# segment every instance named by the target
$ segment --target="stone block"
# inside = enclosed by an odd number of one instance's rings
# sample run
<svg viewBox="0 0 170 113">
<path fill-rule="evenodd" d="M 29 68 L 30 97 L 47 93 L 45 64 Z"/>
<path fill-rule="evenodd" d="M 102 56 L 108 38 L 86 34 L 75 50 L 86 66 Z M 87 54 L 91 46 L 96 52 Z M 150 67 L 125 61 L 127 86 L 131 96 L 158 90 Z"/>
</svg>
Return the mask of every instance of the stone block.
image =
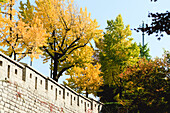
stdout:
<svg viewBox="0 0 170 113">
<path fill-rule="evenodd" d="M 1 113 L 5 113 L 5 110 L 1 109 L 0 112 Z"/>
<path fill-rule="evenodd" d="M 2 106 L 5 106 L 5 102 L 3 101 L 0 102 Z"/>
<path fill-rule="evenodd" d="M 0 78 L 6 78 L 8 64 L 10 67 L 10 78 L 8 78 L 11 82 L 11 84 L 4 81 L 4 82 L 0 81 L 0 113 L 6 112 L 19 113 L 50 113 L 50 109 L 53 109 L 53 113 L 60 113 L 61 109 L 62 108 L 63 108 L 65 113 L 73 113 L 73 112 L 77 113 L 82 112 L 80 113 L 85 113 L 84 106 L 84 104 L 82 105 L 77 106 L 77 101 L 79 94 L 78 94 L 71 89 L 67 87 L 64 87 L 59 84 L 53 80 L 43 75 L 31 67 L 26 65 L 22 65 L 6 56 L 4 54 L 0 53 L 0 60 L 3 61 L 3 67 L 0 67 L 0 73 L 4 73 L 4 75 L 0 76 Z M 86 105 L 91 103 L 91 100 L 85 99 L 85 97 L 82 97 L 83 103 L 86 102 Z M 18 74 L 16 76 L 15 72 L 15 68 L 16 69 L 18 70 Z M 17 92 L 21 92 L 21 95 L 16 96 Z M 26 77 L 24 79 L 25 81 L 22 80 L 22 76 Z M 91 108 L 90 104 L 88 107 L 87 105 L 87 109 Z M 63 98 L 63 93 L 65 96 L 64 100 Z M 94 113 L 98 113 L 97 109 Z M 57 93 L 57 100 L 55 100 L 56 96 Z M 80 100 L 79 98 L 79 104 L 81 104 Z M 70 105 L 71 101 L 72 101 L 72 106 Z M 37 89 L 34 89 L 36 85 Z M 95 104 L 99 105 L 99 102 Z M 72 96 L 72 100 L 71 99 L 71 94 Z M 42 85 L 41 83 L 42 80 Z M 52 86 L 53 88 L 50 87 Z M 53 106 L 52 108 L 50 107 Z"/>
</svg>

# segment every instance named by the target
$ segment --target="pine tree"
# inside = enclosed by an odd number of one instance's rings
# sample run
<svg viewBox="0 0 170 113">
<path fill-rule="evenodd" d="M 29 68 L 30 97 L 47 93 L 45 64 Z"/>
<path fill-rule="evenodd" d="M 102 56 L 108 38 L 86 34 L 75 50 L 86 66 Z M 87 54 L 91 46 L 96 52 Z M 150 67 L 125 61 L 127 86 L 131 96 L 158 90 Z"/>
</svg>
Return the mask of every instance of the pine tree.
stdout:
<svg viewBox="0 0 170 113">
<path fill-rule="evenodd" d="M 140 49 L 140 53 L 139 57 L 143 58 L 147 58 L 145 59 L 150 60 L 151 59 L 151 55 L 149 53 L 150 49 L 148 48 L 147 47 L 148 44 L 145 44 L 143 47 L 141 44 L 141 43 L 138 45 Z"/>
</svg>

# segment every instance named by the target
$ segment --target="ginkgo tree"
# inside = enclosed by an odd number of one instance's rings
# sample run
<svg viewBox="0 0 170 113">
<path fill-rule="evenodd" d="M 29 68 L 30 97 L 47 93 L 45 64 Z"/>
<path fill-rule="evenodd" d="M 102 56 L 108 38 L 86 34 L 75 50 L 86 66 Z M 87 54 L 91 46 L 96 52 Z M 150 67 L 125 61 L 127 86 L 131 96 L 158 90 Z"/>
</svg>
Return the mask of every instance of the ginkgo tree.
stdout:
<svg viewBox="0 0 170 113">
<path fill-rule="evenodd" d="M 20 15 L 21 16 L 19 12 L 16 11 L 13 7 L 16 1 L 15 0 L 11 0 L 6 2 L 1 2 L 0 21 L 0 33 L 1 31 L 0 38 L 0 46 L 4 47 L 0 49 L 2 52 L 11 57 L 14 56 L 14 59 L 19 61 L 20 60 L 26 56 L 29 55 L 31 58 L 32 60 L 35 56 L 35 58 L 38 58 L 41 53 L 42 55 L 42 53 L 39 48 L 40 47 L 45 44 L 46 39 L 48 36 L 47 32 L 46 31 L 43 27 L 42 21 L 36 17 L 33 17 L 31 23 L 26 23 L 21 20 L 22 19 L 15 18 Z"/>
<path fill-rule="evenodd" d="M 97 29 L 99 26 L 96 20 L 92 20 L 90 17 L 90 14 L 87 13 L 86 7 L 84 12 L 82 8 L 80 8 L 80 11 L 77 7 L 76 8 L 73 0 L 67 0 L 69 1 L 61 0 L 37 0 L 35 1 L 36 5 L 31 7 L 28 7 L 28 2 L 24 4 L 22 2 L 21 5 L 20 11 L 22 15 L 22 20 L 26 23 L 32 22 L 32 18 L 36 17 L 43 22 L 43 28 L 45 28 L 47 32 L 47 33 L 51 35 L 46 39 L 46 44 L 39 48 L 43 51 L 43 55 L 45 56 L 44 62 L 48 62 L 49 58 L 53 60 L 52 66 L 53 72 L 53 79 L 57 81 L 60 77 L 65 72 L 69 69 L 75 66 L 83 65 L 85 63 L 89 62 L 89 59 L 85 58 L 85 56 L 81 57 L 78 56 L 79 52 L 81 54 L 88 55 L 91 52 L 85 51 L 81 51 L 82 48 L 87 48 L 88 45 L 92 39 L 96 41 L 102 36 L 102 30 Z M 32 7 L 34 8 L 32 11 Z"/>
<path fill-rule="evenodd" d="M 139 48 L 136 43 L 132 43 L 133 38 L 129 37 L 130 35 L 131 37 L 131 31 L 129 25 L 125 27 L 123 23 L 123 21 L 121 15 L 118 15 L 115 21 L 111 20 L 112 21 L 107 21 L 108 25 L 109 26 L 105 29 L 107 30 L 104 36 L 104 38 L 101 42 L 103 46 L 98 48 L 101 50 L 99 57 L 100 57 L 100 61 L 102 65 L 102 67 L 101 68 L 104 75 L 105 81 L 108 84 L 113 84 L 113 80 L 117 79 L 115 78 L 114 77 L 123 71 L 125 66 L 131 65 L 135 64 L 138 60 L 139 52 L 140 52 Z"/>
<path fill-rule="evenodd" d="M 66 85 L 73 89 L 79 93 L 83 93 L 85 92 L 87 98 L 88 96 L 88 94 L 92 94 L 96 95 L 96 92 L 99 91 L 99 87 L 102 86 L 103 82 L 103 77 L 98 75 L 101 73 L 100 69 L 101 65 L 97 63 L 96 65 L 88 64 L 87 65 L 87 66 L 83 68 L 79 67 L 76 67 L 76 66 L 71 70 L 70 74 L 69 72 L 70 78 L 65 79 L 68 81 L 63 83 L 65 84 L 63 85 Z"/>
<path fill-rule="evenodd" d="M 101 64 L 101 69 L 102 73 L 101 76 L 103 76 L 104 81 L 104 85 L 112 87 L 114 87 L 113 93 L 114 91 L 115 96 L 119 94 L 119 96 L 121 99 L 122 89 L 123 91 L 122 86 L 123 81 L 121 79 L 118 75 L 123 72 L 126 68 L 127 66 L 135 64 L 138 60 L 139 55 L 140 51 L 139 48 L 136 43 L 132 43 L 133 38 L 130 37 L 132 33 L 131 32 L 130 27 L 129 25 L 125 26 L 121 15 L 118 15 L 115 20 L 116 21 L 110 20 L 107 21 L 108 27 L 107 25 L 106 31 L 104 35 L 104 39 L 100 41 L 101 42 L 97 44 L 97 46 L 99 49 L 99 61 Z M 108 97 L 104 91 L 100 93 L 98 94 L 103 98 Z M 106 99 L 105 101 L 113 101 L 114 96 L 111 100 Z"/>
</svg>

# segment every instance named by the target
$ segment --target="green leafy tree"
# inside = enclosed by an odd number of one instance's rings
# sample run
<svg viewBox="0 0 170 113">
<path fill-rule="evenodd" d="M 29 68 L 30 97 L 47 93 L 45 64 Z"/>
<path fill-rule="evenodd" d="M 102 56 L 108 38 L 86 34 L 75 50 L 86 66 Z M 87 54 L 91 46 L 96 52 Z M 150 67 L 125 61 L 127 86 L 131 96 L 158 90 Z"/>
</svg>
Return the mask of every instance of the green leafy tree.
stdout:
<svg viewBox="0 0 170 113">
<path fill-rule="evenodd" d="M 99 61 L 101 64 L 101 69 L 102 73 L 101 76 L 103 76 L 104 81 L 104 85 L 114 87 L 114 91 L 113 91 L 117 96 L 119 93 L 119 96 L 117 97 L 121 98 L 123 89 L 122 90 L 122 85 L 123 81 L 121 79 L 118 75 L 125 70 L 126 67 L 135 64 L 138 60 L 139 52 L 140 52 L 139 48 L 136 43 L 132 43 L 133 38 L 130 38 L 131 34 L 130 25 L 124 26 L 122 18 L 121 14 L 120 16 L 119 14 L 115 20 L 116 21 L 111 20 L 109 21 L 108 19 L 107 23 L 108 25 L 104 34 L 104 39 L 100 41 L 100 43 L 96 46 L 98 47 L 100 52 L 99 57 Z M 99 96 L 103 97 L 100 99 L 104 98 L 103 93 L 99 93 Z M 112 98 L 114 100 L 109 100 L 111 101 L 115 100 Z"/>
</svg>

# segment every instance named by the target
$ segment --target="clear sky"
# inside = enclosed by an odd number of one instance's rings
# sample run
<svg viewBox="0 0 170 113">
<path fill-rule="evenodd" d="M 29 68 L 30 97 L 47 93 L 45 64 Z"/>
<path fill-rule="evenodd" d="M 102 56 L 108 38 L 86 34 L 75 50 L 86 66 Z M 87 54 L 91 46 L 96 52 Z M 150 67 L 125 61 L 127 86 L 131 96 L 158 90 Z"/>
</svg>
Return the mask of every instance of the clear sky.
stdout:
<svg viewBox="0 0 170 113">
<path fill-rule="evenodd" d="M 107 20 L 111 20 L 111 19 L 115 20 L 116 16 L 118 16 L 118 14 L 121 14 L 125 25 L 130 25 L 131 29 L 139 27 L 142 23 L 143 20 L 146 24 L 150 24 L 152 18 L 148 18 L 148 13 L 151 12 L 155 13 L 158 12 L 162 12 L 163 13 L 167 11 L 167 10 L 170 11 L 170 0 L 158 0 L 158 2 L 150 2 L 150 0 L 75 0 L 75 4 L 76 3 L 78 7 L 87 7 L 88 12 L 92 13 L 91 14 L 92 19 L 97 19 L 99 26 L 100 24 L 100 29 L 104 30 L 107 26 Z M 170 50 L 170 36 L 166 35 L 166 32 L 163 37 L 159 42 L 155 36 L 157 34 L 153 34 L 149 36 L 145 34 L 145 43 L 148 43 L 148 47 L 150 48 L 150 53 L 153 59 L 155 56 L 161 57 L 163 53 L 163 48 L 167 49 L 165 50 Z M 48 63 L 44 64 L 42 64 L 42 59 L 38 59 L 40 60 L 34 60 L 33 65 L 33 67 L 43 74 L 47 76 L 50 74 L 49 65 Z M 134 38 L 134 42 L 138 42 L 137 43 L 141 42 L 142 33 L 141 32 L 137 33 L 136 31 L 132 31 L 132 37 Z M 29 63 L 31 59 L 27 58 L 26 58 L 22 61 L 28 63 Z M 60 80 L 59 78 L 59 83 L 61 83 L 61 81 L 65 78 L 61 78 Z M 22 0 L 25 1 L 27 0 Z M 30 0 L 33 1 L 35 0 Z"/>
</svg>

